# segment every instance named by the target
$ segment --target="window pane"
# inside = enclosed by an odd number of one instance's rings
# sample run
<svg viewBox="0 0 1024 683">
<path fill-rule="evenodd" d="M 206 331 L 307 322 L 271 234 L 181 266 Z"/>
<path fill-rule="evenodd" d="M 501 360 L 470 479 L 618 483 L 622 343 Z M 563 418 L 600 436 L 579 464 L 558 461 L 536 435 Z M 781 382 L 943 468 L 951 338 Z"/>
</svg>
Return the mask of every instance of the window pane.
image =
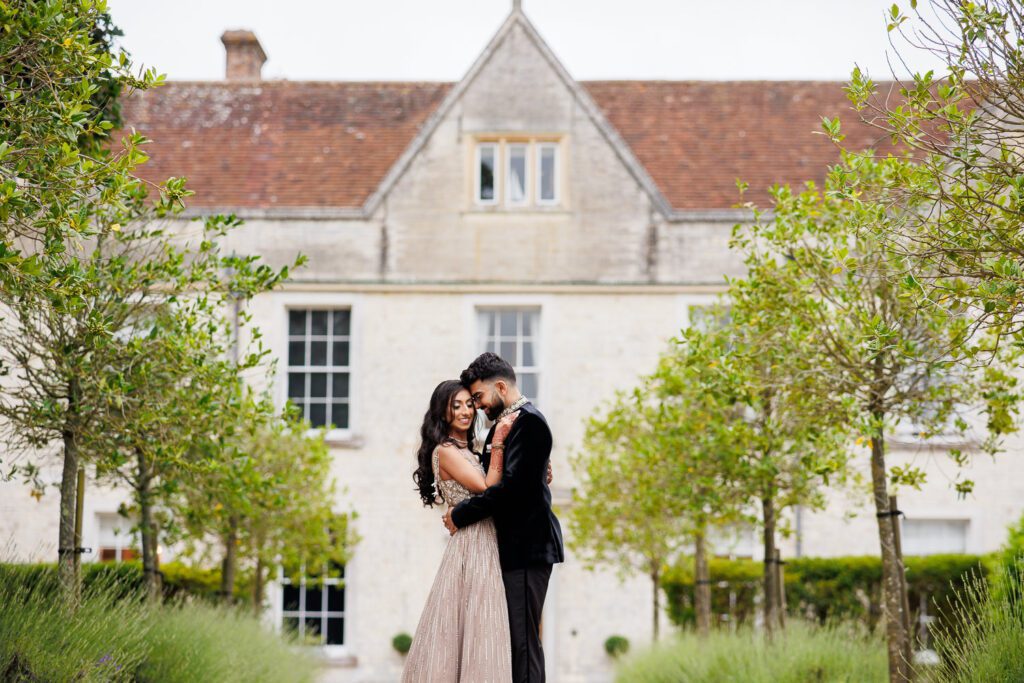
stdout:
<svg viewBox="0 0 1024 683">
<path fill-rule="evenodd" d="M 510 145 L 508 149 L 509 153 L 507 182 L 508 202 L 514 204 L 523 204 L 526 200 L 526 145 Z"/>
<path fill-rule="evenodd" d="M 344 599 L 345 589 L 336 585 L 327 586 L 328 596 L 328 610 L 334 612 L 342 612 L 345 608 Z"/>
<path fill-rule="evenodd" d="M 334 366 L 345 367 L 349 365 L 349 342 L 345 341 L 335 341 L 333 344 L 333 350 L 332 363 Z"/>
<path fill-rule="evenodd" d="M 322 643 L 321 632 L 321 617 L 306 617 L 304 621 L 305 627 L 304 637 L 308 641 L 318 640 Z"/>
<path fill-rule="evenodd" d="M 327 619 L 327 631 L 325 644 L 330 645 L 340 645 L 344 644 L 344 619 L 340 617 Z"/>
<path fill-rule="evenodd" d="M 299 599 L 300 587 L 293 585 L 287 584 L 282 587 L 282 607 L 283 611 L 297 611 L 299 608 Z"/>
<path fill-rule="evenodd" d="M 539 387 L 538 376 L 533 373 L 518 373 L 519 385 L 522 392 L 526 397 L 532 401 L 535 401 L 538 395 Z"/>
<path fill-rule="evenodd" d="M 533 336 L 536 325 L 536 318 L 538 314 L 534 311 L 525 311 L 521 314 L 522 324 L 522 334 L 525 336 Z"/>
<path fill-rule="evenodd" d="M 332 373 L 332 396 L 336 398 L 347 398 L 349 395 L 349 375 L 346 373 Z"/>
<path fill-rule="evenodd" d="M 289 335 L 298 336 L 304 336 L 306 332 L 306 311 L 292 310 L 294 311 L 289 311 Z"/>
<path fill-rule="evenodd" d="M 284 630 L 289 633 L 298 634 L 299 623 L 299 619 L 296 617 L 284 617 L 282 621 L 282 625 Z"/>
<path fill-rule="evenodd" d="M 501 341 L 499 348 L 498 355 L 515 367 L 518 363 L 516 356 L 516 342 L 514 341 Z"/>
<path fill-rule="evenodd" d="M 310 343 L 310 365 L 319 366 L 323 366 L 327 364 L 327 341 L 314 341 Z"/>
<path fill-rule="evenodd" d="M 309 394 L 311 398 L 327 398 L 327 373 L 310 373 L 310 390 Z"/>
<path fill-rule="evenodd" d="M 306 417 L 305 409 L 306 405 L 305 401 L 301 400 L 302 399 L 289 398 L 289 402 L 296 407 L 300 416 L 304 418 Z"/>
<path fill-rule="evenodd" d="M 311 403 L 308 408 L 308 419 L 313 427 L 322 427 L 326 425 L 326 404 L 322 403 Z"/>
<path fill-rule="evenodd" d="M 500 316 L 500 335 L 504 337 L 515 337 L 517 333 L 517 322 L 518 314 L 514 311 L 503 311 Z"/>
<path fill-rule="evenodd" d="M 484 351 L 497 353 L 497 343 L 493 339 L 488 342 Z"/>
<path fill-rule="evenodd" d="M 313 335 L 327 335 L 327 323 L 328 311 L 311 311 L 312 320 L 311 333 Z"/>
<path fill-rule="evenodd" d="M 336 336 L 348 336 L 350 332 L 350 311 L 346 310 L 333 311 L 333 334 Z"/>
<path fill-rule="evenodd" d="M 483 313 L 487 321 L 485 327 L 488 335 L 492 337 L 497 336 L 497 325 L 498 313 Z"/>
<path fill-rule="evenodd" d="M 288 398 L 303 398 L 305 395 L 305 373 L 288 373 Z"/>
<path fill-rule="evenodd" d="M 348 428 L 349 414 L 349 407 L 347 403 L 339 402 L 334 402 L 332 405 L 331 423 L 335 425 L 338 428 L 344 429 Z"/>
<path fill-rule="evenodd" d="M 478 199 L 482 201 L 493 201 L 495 197 L 494 171 L 495 167 L 495 154 L 496 148 L 492 145 L 481 145 L 479 148 L 480 162 L 479 171 L 479 182 Z"/>
<path fill-rule="evenodd" d="M 294 366 L 300 366 L 305 364 L 305 343 L 302 341 L 289 341 L 288 360 L 288 364 Z"/>
<path fill-rule="evenodd" d="M 523 356 L 521 360 L 521 366 L 531 367 L 536 365 L 533 349 L 535 344 L 531 341 L 523 341 L 522 348 Z"/>
<path fill-rule="evenodd" d="M 556 148 L 552 146 L 544 146 L 540 148 L 540 161 L 539 165 L 540 179 L 540 184 L 539 189 L 541 201 L 555 201 L 556 197 Z"/>
<path fill-rule="evenodd" d="M 305 612 L 322 612 L 322 606 L 323 592 L 321 587 L 313 585 L 307 585 L 306 590 L 306 597 Z"/>
</svg>

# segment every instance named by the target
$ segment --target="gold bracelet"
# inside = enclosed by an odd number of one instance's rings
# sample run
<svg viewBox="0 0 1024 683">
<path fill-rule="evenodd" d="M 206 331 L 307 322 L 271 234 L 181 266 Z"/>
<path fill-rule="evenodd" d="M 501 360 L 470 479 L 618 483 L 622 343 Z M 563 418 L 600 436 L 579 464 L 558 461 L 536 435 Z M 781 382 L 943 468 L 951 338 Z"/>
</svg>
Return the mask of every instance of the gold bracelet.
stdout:
<svg viewBox="0 0 1024 683">
<path fill-rule="evenodd" d="M 492 452 L 495 451 L 503 451 L 504 447 L 503 443 L 499 444 L 493 444 L 491 448 L 492 448 Z"/>
</svg>

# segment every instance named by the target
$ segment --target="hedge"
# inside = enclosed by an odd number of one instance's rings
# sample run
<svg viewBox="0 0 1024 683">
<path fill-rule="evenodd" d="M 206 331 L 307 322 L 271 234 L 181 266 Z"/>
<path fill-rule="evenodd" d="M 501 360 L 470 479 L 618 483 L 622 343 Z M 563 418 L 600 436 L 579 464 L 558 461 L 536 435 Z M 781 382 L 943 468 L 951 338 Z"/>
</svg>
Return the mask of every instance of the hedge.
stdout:
<svg viewBox="0 0 1024 683">
<path fill-rule="evenodd" d="M 176 562 L 170 562 L 160 566 L 164 599 L 170 601 L 195 598 L 214 603 L 219 596 L 220 584 L 220 570 L 195 567 Z M 82 568 L 83 587 L 87 588 L 95 584 L 102 584 L 120 592 L 125 598 L 143 586 L 144 578 L 141 562 L 121 562 L 117 563 L 83 563 Z M 56 565 L 49 563 L 17 564 L 0 562 L 0 585 L 22 586 L 30 592 L 40 591 L 44 593 L 56 592 L 59 584 Z M 237 601 L 251 601 L 251 591 L 248 577 L 242 575 L 236 583 L 234 594 Z"/>
<path fill-rule="evenodd" d="M 812 619 L 822 623 L 836 619 L 860 621 L 872 630 L 881 616 L 881 563 L 879 557 L 859 556 L 830 558 L 796 558 L 788 560 L 784 566 L 787 613 Z M 915 621 L 924 603 L 929 615 L 938 617 L 942 624 L 952 618 L 950 600 L 972 575 L 987 579 L 993 571 L 994 562 L 991 556 L 965 555 L 934 555 L 905 558 L 911 611 Z M 712 610 L 721 622 L 745 623 L 754 619 L 760 603 L 763 563 L 751 560 L 716 559 L 711 559 L 709 568 L 712 585 Z M 671 620 L 679 626 L 691 626 L 695 621 L 692 562 L 671 567 L 665 573 L 663 582 Z"/>
</svg>

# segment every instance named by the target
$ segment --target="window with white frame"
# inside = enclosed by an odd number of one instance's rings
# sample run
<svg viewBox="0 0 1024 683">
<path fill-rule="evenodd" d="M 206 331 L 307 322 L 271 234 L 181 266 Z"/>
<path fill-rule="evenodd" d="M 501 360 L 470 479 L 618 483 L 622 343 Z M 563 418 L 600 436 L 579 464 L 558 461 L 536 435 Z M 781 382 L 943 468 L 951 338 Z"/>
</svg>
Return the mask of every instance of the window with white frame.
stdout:
<svg viewBox="0 0 1024 683">
<path fill-rule="evenodd" d="M 291 309 L 288 315 L 287 399 L 302 411 L 303 416 L 315 427 L 332 426 L 339 429 L 348 429 L 350 424 L 351 332 L 351 311 L 347 309 Z"/>
<path fill-rule="evenodd" d="M 480 143 L 477 148 L 476 161 L 476 199 L 479 204 L 488 205 L 497 203 L 497 197 L 496 176 L 499 147 L 498 143 Z"/>
<path fill-rule="evenodd" d="M 969 521 L 964 519 L 923 519 L 907 518 L 902 520 L 901 546 L 904 555 L 925 555 L 966 552 Z"/>
<path fill-rule="evenodd" d="M 524 137 L 509 138 L 497 137 L 476 141 L 474 199 L 477 204 L 483 206 L 501 205 L 509 207 L 552 206 L 560 204 L 561 143 L 556 140 Z"/>
<path fill-rule="evenodd" d="M 559 147 L 557 143 L 540 143 L 536 146 L 537 152 L 537 178 L 536 199 L 538 204 L 545 205 L 559 204 L 558 167 L 558 155 Z"/>
<path fill-rule="evenodd" d="M 131 530 L 132 522 L 115 513 L 97 515 L 99 531 L 98 540 L 98 546 L 95 552 L 96 559 L 102 562 L 119 562 L 135 560 L 138 556 L 137 545 Z"/>
<path fill-rule="evenodd" d="M 345 644 L 345 599 L 344 566 L 334 565 L 331 572 L 324 571 L 321 577 L 304 576 L 296 583 L 282 573 L 280 577 L 281 587 L 281 628 L 295 632 L 303 642 L 316 645 L 338 646 Z"/>
<path fill-rule="evenodd" d="M 537 402 L 540 388 L 539 339 L 540 310 L 531 308 L 478 308 L 478 348 L 480 352 L 490 351 L 496 353 L 512 365 L 516 373 L 520 391 L 531 401 Z"/>
</svg>

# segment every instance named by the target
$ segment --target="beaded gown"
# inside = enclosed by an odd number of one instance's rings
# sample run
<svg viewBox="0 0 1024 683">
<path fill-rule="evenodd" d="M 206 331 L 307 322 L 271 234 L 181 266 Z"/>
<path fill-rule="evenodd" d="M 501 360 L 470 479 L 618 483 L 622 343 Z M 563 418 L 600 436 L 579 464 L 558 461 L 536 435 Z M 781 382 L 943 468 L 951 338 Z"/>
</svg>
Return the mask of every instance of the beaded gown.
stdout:
<svg viewBox="0 0 1024 683">
<path fill-rule="evenodd" d="M 509 623 L 495 528 L 490 518 L 461 529 L 450 538 L 418 624 L 402 675 L 402 683 L 509 683 L 512 679 Z M 441 496 L 450 508 L 473 495 L 456 480 L 442 480 L 439 475 L 439 452 L 435 448 L 432 458 L 433 471 Z M 459 452 L 483 475 L 483 468 L 476 455 L 469 450 L 460 448 Z"/>
</svg>

